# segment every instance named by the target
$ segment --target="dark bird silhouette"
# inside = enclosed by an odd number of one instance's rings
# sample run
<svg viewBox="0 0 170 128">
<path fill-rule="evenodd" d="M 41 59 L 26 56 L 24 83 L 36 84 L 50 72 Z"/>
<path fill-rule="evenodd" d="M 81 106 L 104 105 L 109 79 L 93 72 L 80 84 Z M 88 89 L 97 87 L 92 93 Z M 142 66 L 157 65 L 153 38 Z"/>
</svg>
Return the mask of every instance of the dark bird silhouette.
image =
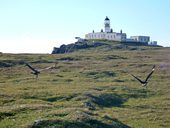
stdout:
<svg viewBox="0 0 170 128">
<path fill-rule="evenodd" d="M 146 87 L 148 83 L 148 79 L 150 78 L 153 73 L 155 69 L 155 65 L 154 65 L 151 72 L 149 73 L 145 80 L 142 80 L 132 74 L 131 74 L 134 78 L 140 82 L 142 86 Z"/>
<path fill-rule="evenodd" d="M 38 77 L 38 76 L 40 73 L 40 71 L 34 68 L 30 65 L 27 63 L 26 62 L 26 66 L 27 66 L 33 71 L 31 73 L 35 75 L 36 77 L 37 79 Z"/>
<path fill-rule="evenodd" d="M 32 67 L 32 66 L 27 63 L 24 64 L 29 67 L 32 71 L 31 74 L 35 75 L 37 79 L 38 77 L 38 76 L 40 73 L 42 71 L 51 69 L 56 68 L 57 62 L 56 62 L 54 66 L 52 66 L 42 69 L 36 69 Z"/>
</svg>

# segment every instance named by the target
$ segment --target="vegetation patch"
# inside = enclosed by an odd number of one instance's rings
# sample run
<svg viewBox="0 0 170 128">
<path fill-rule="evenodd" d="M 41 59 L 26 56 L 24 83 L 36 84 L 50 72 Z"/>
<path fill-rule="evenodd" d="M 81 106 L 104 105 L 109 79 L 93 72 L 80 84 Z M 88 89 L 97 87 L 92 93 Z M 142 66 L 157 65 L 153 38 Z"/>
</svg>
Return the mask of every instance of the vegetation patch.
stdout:
<svg viewBox="0 0 170 128">
<path fill-rule="evenodd" d="M 69 61 L 75 61 L 80 60 L 78 58 L 70 57 L 63 57 L 56 60 Z"/>
<path fill-rule="evenodd" d="M 15 116 L 16 113 L 10 112 L 0 112 L 0 120 L 1 120 L 7 117 Z"/>
<path fill-rule="evenodd" d="M 96 96 L 89 94 L 88 93 L 88 97 L 90 97 L 91 102 L 95 103 L 96 104 L 100 107 L 118 107 L 122 105 L 126 100 L 127 99 L 125 99 L 119 95 L 117 94 L 109 94 L 105 93 L 98 96 Z"/>
<path fill-rule="evenodd" d="M 95 79 L 106 77 L 115 77 L 116 75 L 116 73 L 112 71 L 86 71 L 82 73 L 86 74 L 86 76 L 91 77 Z"/>
<path fill-rule="evenodd" d="M 72 100 L 71 99 L 76 97 L 78 94 L 70 94 L 72 95 L 62 96 L 50 97 L 44 98 L 42 98 L 40 99 L 46 101 L 51 102 L 64 101 Z"/>
<path fill-rule="evenodd" d="M 37 120 L 31 125 L 27 127 L 30 128 L 42 128 L 46 127 L 51 128 L 55 127 L 58 128 L 68 128 L 66 127 L 71 128 L 114 128 L 112 127 L 121 128 L 130 128 L 129 126 L 125 125 L 119 121 L 117 120 L 112 120 L 112 124 L 103 123 L 103 122 L 96 119 L 95 119 L 86 113 L 81 111 L 76 111 L 72 113 L 71 113 L 67 116 L 66 117 L 67 120 L 58 120 L 60 119 L 52 120 Z"/>
<path fill-rule="evenodd" d="M 105 57 L 107 58 L 106 59 L 112 60 L 113 59 L 127 59 L 127 57 L 124 57 L 116 55 L 109 55 Z"/>
</svg>

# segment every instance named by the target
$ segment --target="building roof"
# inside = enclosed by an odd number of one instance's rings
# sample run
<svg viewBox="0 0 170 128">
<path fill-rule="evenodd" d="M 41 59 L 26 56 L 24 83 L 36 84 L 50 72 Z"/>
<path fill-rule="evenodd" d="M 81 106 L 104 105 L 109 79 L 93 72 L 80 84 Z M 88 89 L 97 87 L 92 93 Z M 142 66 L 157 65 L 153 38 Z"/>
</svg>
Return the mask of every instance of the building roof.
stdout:
<svg viewBox="0 0 170 128">
<path fill-rule="evenodd" d="M 106 15 L 105 21 L 106 20 L 110 20 Z"/>
</svg>

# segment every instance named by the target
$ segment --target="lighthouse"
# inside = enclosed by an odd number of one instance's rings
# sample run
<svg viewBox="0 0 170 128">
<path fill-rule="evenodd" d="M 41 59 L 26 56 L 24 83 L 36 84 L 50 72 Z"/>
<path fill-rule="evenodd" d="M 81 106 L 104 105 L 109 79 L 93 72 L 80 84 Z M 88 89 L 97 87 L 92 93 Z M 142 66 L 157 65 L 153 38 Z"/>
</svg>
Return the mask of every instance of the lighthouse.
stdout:
<svg viewBox="0 0 170 128">
<path fill-rule="evenodd" d="M 111 29 L 110 23 L 110 19 L 106 16 L 103 23 L 104 23 L 104 29 L 100 29 L 102 30 L 100 32 L 96 32 L 94 31 L 91 33 L 89 33 L 85 35 L 85 39 L 99 39 L 104 40 L 102 39 L 117 41 L 125 41 L 126 39 L 126 33 L 121 32 L 123 31 L 118 32 L 118 33 L 113 31 L 113 29 Z"/>
<path fill-rule="evenodd" d="M 111 31 L 110 28 L 110 19 L 106 16 L 105 20 L 104 21 L 104 28 L 106 33 L 109 33 Z"/>
</svg>

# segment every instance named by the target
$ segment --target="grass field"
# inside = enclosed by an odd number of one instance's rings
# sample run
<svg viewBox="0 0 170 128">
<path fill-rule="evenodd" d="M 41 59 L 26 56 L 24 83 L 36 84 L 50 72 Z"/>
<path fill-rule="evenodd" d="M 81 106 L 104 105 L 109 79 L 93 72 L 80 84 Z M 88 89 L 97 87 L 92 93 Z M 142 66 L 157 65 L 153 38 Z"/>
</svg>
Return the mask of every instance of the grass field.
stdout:
<svg viewBox="0 0 170 128">
<path fill-rule="evenodd" d="M 126 128 L 130 127 L 135 128 L 170 128 L 170 48 L 139 46 L 128 46 L 128 48 L 118 49 L 114 47 L 120 44 L 112 44 L 112 42 L 107 42 L 113 47 L 104 46 L 79 50 L 71 53 L 59 54 L 54 55 L 48 54 L 0 54 L 0 128 L 42 128 L 40 127 L 57 128 Z M 148 88 L 146 89 L 138 85 L 140 85 L 128 72 L 144 79 L 151 70 L 154 64 L 157 66 L 148 84 Z M 55 62 L 59 62 L 55 68 L 41 72 L 37 80 L 30 72 L 30 69 L 24 65 L 23 61 L 25 61 L 37 68 L 45 68 L 54 65 Z"/>
</svg>

